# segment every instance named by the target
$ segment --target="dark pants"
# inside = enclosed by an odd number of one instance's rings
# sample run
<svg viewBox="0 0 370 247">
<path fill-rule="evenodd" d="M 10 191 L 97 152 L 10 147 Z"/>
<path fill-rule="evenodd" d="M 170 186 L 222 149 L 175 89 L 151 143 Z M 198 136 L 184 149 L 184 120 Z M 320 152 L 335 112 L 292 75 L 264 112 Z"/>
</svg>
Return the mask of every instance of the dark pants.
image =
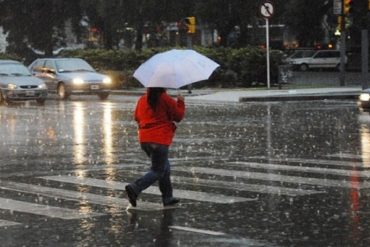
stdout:
<svg viewBox="0 0 370 247">
<path fill-rule="evenodd" d="M 146 174 L 135 181 L 132 185 L 137 195 L 138 195 L 144 190 L 153 184 L 158 180 L 160 190 L 162 194 L 162 199 L 164 203 L 168 201 L 173 197 L 172 190 L 172 186 L 170 178 L 170 164 L 168 158 L 168 154 L 169 150 L 168 146 L 159 144 L 151 143 L 142 143 L 141 147 L 145 152 L 151 159 L 151 166 L 150 170 Z"/>
</svg>

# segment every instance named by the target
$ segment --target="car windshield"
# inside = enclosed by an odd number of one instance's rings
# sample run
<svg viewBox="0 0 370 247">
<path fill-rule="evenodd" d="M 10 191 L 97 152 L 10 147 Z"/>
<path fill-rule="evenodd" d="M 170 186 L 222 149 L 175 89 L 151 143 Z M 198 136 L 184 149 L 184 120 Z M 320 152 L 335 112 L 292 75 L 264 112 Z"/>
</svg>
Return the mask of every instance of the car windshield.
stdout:
<svg viewBox="0 0 370 247">
<path fill-rule="evenodd" d="M 299 51 L 295 51 L 290 57 L 291 58 L 300 58 L 311 57 L 315 52 L 311 50 L 303 50 Z"/>
<path fill-rule="evenodd" d="M 15 63 L 8 63 L 4 64 L 0 64 L 0 76 L 29 76 L 31 75 L 29 71 L 24 65 Z"/>
<path fill-rule="evenodd" d="M 58 73 L 59 72 L 70 72 L 83 71 L 87 71 L 94 72 L 95 70 L 85 61 L 81 59 L 66 59 L 64 60 L 60 60 L 56 61 L 56 65 Z"/>
</svg>

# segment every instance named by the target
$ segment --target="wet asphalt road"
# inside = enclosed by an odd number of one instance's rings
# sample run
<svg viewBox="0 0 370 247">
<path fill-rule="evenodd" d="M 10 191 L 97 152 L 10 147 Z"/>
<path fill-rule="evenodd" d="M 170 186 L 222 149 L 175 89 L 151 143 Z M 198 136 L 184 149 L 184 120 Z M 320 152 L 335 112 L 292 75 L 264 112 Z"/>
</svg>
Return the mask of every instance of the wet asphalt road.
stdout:
<svg viewBox="0 0 370 247">
<path fill-rule="evenodd" d="M 355 101 L 314 101 L 259 103 L 211 103 L 187 100 L 187 113 L 184 121 L 178 125 L 177 135 L 171 150 L 172 174 L 176 196 L 181 199 L 180 207 L 163 209 L 155 186 L 141 195 L 138 210 L 128 209 L 123 185 L 146 171 L 148 162 L 137 142 L 135 121 L 131 120 L 136 96 L 113 96 L 103 103 L 94 97 L 74 97 L 68 101 L 48 100 L 44 107 L 33 103 L 24 103 L 0 107 L 0 246 L 369 246 L 370 208 L 369 202 L 370 178 L 370 115 L 358 109 Z"/>
</svg>

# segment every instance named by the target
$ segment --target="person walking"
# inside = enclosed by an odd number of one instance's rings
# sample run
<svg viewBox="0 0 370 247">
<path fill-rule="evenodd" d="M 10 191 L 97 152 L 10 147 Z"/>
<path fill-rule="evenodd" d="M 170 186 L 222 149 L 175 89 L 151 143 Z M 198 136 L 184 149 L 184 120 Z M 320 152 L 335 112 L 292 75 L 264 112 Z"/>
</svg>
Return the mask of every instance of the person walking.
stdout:
<svg viewBox="0 0 370 247">
<path fill-rule="evenodd" d="M 180 201 L 173 196 L 173 191 L 170 176 L 170 164 L 168 158 L 169 148 L 175 135 L 176 125 L 174 122 L 179 122 L 184 118 L 185 112 L 184 96 L 178 95 L 176 100 L 168 95 L 165 88 L 148 88 L 146 94 L 140 97 L 137 103 L 134 115 L 135 120 L 138 124 L 138 138 L 142 149 L 151 160 L 151 168 L 147 173 L 133 182 L 125 186 L 125 188 L 130 204 L 134 207 L 136 207 L 137 198 L 141 192 L 153 184 L 158 181 L 160 190 L 162 195 L 162 201 L 164 206 L 174 205 Z"/>
</svg>

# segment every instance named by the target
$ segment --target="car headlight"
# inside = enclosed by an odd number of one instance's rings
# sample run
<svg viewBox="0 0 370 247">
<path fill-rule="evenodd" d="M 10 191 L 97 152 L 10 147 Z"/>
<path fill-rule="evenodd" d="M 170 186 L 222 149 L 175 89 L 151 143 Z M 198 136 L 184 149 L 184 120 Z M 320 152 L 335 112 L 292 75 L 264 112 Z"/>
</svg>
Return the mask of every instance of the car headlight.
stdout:
<svg viewBox="0 0 370 247">
<path fill-rule="evenodd" d="M 17 89 L 17 85 L 13 84 L 8 84 L 7 87 L 9 90 L 13 90 Z"/>
<path fill-rule="evenodd" d="M 106 84 L 110 84 L 112 81 L 110 77 L 106 77 L 103 79 L 103 83 Z"/>
<path fill-rule="evenodd" d="M 370 99 L 370 94 L 368 93 L 364 93 L 360 94 L 360 98 L 359 96 L 360 101 L 369 101 Z"/>
<path fill-rule="evenodd" d="M 73 83 L 79 85 L 84 83 L 84 80 L 80 78 L 74 78 L 73 81 Z"/>
<path fill-rule="evenodd" d="M 41 89 L 46 89 L 46 87 L 47 89 L 46 84 L 42 84 L 38 85 L 38 88 Z"/>
</svg>

